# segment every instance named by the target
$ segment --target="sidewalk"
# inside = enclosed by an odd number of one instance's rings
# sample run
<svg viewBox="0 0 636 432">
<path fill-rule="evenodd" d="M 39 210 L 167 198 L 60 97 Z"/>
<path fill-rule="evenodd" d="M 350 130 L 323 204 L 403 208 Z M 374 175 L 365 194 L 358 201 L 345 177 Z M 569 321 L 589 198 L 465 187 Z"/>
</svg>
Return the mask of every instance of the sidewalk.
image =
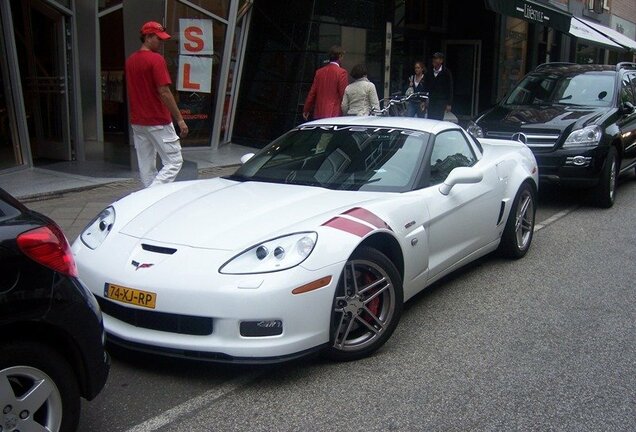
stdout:
<svg viewBox="0 0 636 432">
<path fill-rule="evenodd" d="M 74 241 L 89 222 L 102 210 L 113 202 L 133 192 L 143 189 L 137 173 L 129 168 L 102 162 L 60 162 L 41 168 L 24 169 L 0 175 L 0 186 L 16 197 L 28 207 L 49 217 L 59 224 L 70 242 Z M 184 166 L 177 180 L 205 179 L 233 173 L 240 163 L 240 157 L 244 154 L 257 151 L 253 148 L 230 144 L 216 151 L 205 149 L 183 149 Z"/>
<path fill-rule="evenodd" d="M 80 191 L 94 188 L 103 185 L 124 182 L 135 185 L 138 181 L 138 172 L 130 167 L 118 165 L 103 161 L 88 161 L 84 162 L 70 161 L 54 163 L 36 168 L 22 169 L 8 173 L 0 174 L 0 186 L 14 196 L 24 202 L 29 202 L 59 195 L 73 191 Z M 253 148 L 233 144 L 229 144 L 213 151 L 207 148 L 183 148 L 184 165 L 176 181 L 197 179 L 205 174 L 206 170 L 224 166 L 239 165 L 241 155 L 257 151 Z M 142 187 L 139 182 L 138 188 Z"/>
</svg>

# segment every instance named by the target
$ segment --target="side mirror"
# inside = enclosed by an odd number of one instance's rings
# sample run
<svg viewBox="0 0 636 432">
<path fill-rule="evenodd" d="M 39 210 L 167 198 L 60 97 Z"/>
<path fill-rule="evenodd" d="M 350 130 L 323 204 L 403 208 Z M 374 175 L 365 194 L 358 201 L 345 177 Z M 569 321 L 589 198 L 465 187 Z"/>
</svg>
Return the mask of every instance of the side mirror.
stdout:
<svg viewBox="0 0 636 432">
<path fill-rule="evenodd" d="M 248 153 L 244 155 L 240 158 L 241 165 L 242 164 L 244 164 L 252 158 L 255 154 L 253 153 Z"/>
<path fill-rule="evenodd" d="M 444 181 L 439 187 L 440 194 L 448 195 L 453 187 L 457 184 L 466 184 L 479 183 L 483 178 L 483 174 L 477 169 L 470 167 L 459 167 L 452 170 Z"/>
<path fill-rule="evenodd" d="M 627 101 L 628 102 L 623 102 L 621 105 L 621 112 L 624 114 L 629 114 L 633 113 L 636 109 L 636 108 L 631 102 Z"/>
</svg>

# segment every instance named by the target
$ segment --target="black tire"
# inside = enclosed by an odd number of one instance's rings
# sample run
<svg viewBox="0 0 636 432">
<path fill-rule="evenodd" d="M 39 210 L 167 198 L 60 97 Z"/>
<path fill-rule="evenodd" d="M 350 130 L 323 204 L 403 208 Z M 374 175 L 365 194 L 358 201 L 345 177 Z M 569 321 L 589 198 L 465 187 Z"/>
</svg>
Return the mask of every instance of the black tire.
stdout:
<svg viewBox="0 0 636 432">
<path fill-rule="evenodd" d="M 0 412 L 0 425 L 7 427 L 14 423 L 15 430 L 27 430 L 47 428 L 54 432 L 74 432 L 77 428 L 80 412 L 80 394 L 76 378 L 71 367 L 64 357 L 47 345 L 33 342 L 11 342 L 0 349 L 0 400 L 3 405 Z M 43 390 L 34 392 L 34 394 L 40 393 L 36 401 L 36 396 L 26 397 L 22 402 L 17 398 L 37 387 Z M 32 412 L 33 408 L 26 409 L 36 403 L 35 412 Z M 14 430 L 9 426 L 7 430 Z"/>
<path fill-rule="evenodd" d="M 401 316 L 403 303 L 403 290 L 401 277 L 394 264 L 383 254 L 375 249 L 363 247 L 355 252 L 346 263 L 340 278 L 334 297 L 330 322 L 330 345 L 324 353 L 328 358 L 338 361 L 350 361 L 366 357 L 381 347 L 389 338 L 395 329 Z M 356 283 L 351 285 L 354 276 Z"/>
<path fill-rule="evenodd" d="M 517 259 L 521 258 L 525 256 L 530 247 L 532 241 L 535 223 L 536 203 L 536 194 L 533 187 L 526 181 L 520 187 L 516 195 L 506 223 L 499 247 L 500 254 L 508 258 Z"/>
<path fill-rule="evenodd" d="M 601 208 L 608 208 L 612 207 L 615 201 L 616 189 L 618 177 L 618 170 L 619 166 L 616 149 L 614 147 L 610 147 L 602 169 L 600 178 L 599 185 L 591 190 L 590 197 L 592 204 Z"/>
</svg>

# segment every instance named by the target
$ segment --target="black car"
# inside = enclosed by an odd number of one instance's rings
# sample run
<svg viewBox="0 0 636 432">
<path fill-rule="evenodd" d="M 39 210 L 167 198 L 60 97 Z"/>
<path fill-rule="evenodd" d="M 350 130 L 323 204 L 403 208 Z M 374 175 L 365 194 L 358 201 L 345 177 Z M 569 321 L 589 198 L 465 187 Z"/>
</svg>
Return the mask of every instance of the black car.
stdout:
<svg viewBox="0 0 636 432">
<path fill-rule="evenodd" d="M 611 207 L 615 201 L 616 180 L 618 175 L 636 166 L 636 63 L 620 63 L 616 66 L 604 65 L 582 65 L 566 63 L 547 63 L 540 66 L 530 73 L 497 105 L 482 115 L 468 127 L 469 132 L 478 137 L 521 140 L 531 148 L 538 162 L 540 181 L 590 189 L 590 197 L 595 205 L 602 207 Z"/>
<path fill-rule="evenodd" d="M 106 381 L 109 370 L 109 358 L 104 349 L 104 336 L 101 312 L 92 293 L 80 282 L 68 242 L 61 230 L 52 220 L 28 209 L 0 188 L 0 432 L 42 430 L 68 432 L 77 429 L 80 412 L 80 396 L 90 401 L 100 392 Z"/>
</svg>

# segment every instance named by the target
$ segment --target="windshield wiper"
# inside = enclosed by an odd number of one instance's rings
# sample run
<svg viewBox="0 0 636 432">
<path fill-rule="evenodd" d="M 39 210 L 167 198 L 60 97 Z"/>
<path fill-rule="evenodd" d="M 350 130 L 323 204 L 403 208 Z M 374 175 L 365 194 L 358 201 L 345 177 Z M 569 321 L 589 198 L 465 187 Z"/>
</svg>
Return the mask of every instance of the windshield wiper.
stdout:
<svg viewBox="0 0 636 432">
<path fill-rule="evenodd" d="M 252 180 L 252 178 L 239 174 L 233 173 L 235 174 L 225 175 L 227 176 L 222 176 L 222 178 L 230 180 L 242 182 L 244 181 L 248 181 Z"/>
</svg>

